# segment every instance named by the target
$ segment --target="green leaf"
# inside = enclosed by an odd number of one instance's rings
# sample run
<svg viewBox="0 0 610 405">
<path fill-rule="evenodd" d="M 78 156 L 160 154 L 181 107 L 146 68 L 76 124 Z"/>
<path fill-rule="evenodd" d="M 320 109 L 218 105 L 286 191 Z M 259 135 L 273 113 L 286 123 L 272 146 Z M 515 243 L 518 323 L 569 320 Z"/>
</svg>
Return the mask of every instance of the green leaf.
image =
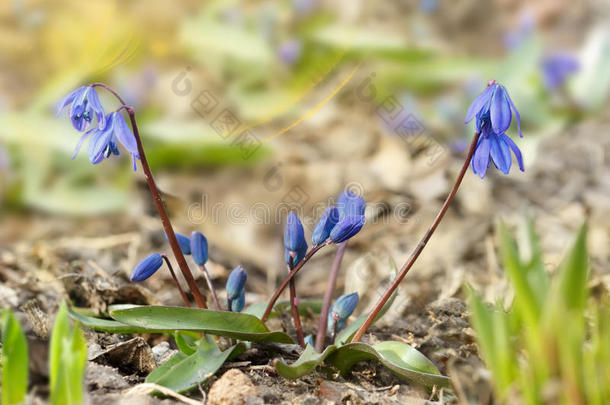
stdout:
<svg viewBox="0 0 610 405">
<path fill-rule="evenodd" d="M 317 300 L 310 301 L 300 301 L 298 307 L 300 316 L 309 316 L 310 313 L 317 314 L 321 313 L 321 301 Z M 249 314 L 255 316 L 260 319 L 264 313 L 267 306 L 267 302 L 257 302 L 244 309 L 241 313 Z M 280 313 L 290 307 L 290 301 L 284 300 L 276 303 L 272 311 L 269 316 L 269 319 L 279 316 Z"/>
<path fill-rule="evenodd" d="M 360 316 L 352 323 L 346 326 L 342 331 L 338 333 L 335 339 L 335 343 L 339 345 L 349 342 L 358 329 L 363 325 L 370 312 L 368 312 Z M 397 295 L 397 291 L 396 289 L 374 319 L 373 324 L 379 320 L 390 308 L 394 301 Z M 390 282 L 394 280 L 398 272 L 397 267 L 393 258 L 390 258 Z"/>
<path fill-rule="evenodd" d="M 175 332 L 174 337 L 175 341 L 178 348 L 181 352 L 187 355 L 194 354 L 197 349 L 195 345 L 196 341 L 193 337 L 184 334 L 179 332 Z"/>
<path fill-rule="evenodd" d="M 165 330 L 152 331 L 149 329 L 136 327 L 112 320 L 86 316 L 82 314 L 69 310 L 69 315 L 73 320 L 77 321 L 84 326 L 95 331 L 102 332 L 121 334 L 144 333 L 170 333 L 173 331 Z"/>
<path fill-rule="evenodd" d="M 125 309 L 111 310 L 110 315 L 117 321 L 136 327 L 152 330 L 180 330 L 195 331 L 220 336 L 255 342 L 295 343 L 289 336 L 281 331 L 270 331 L 259 319 L 252 315 L 240 313 L 191 308 L 160 306 L 143 306 Z"/>
<path fill-rule="evenodd" d="M 27 392 L 28 380 L 28 350 L 26 338 L 16 317 L 9 309 L 5 309 L 2 315 L 2 374 L 2 403 L 7 405 L 23 403 Z"/>
<path fill-rule="evenodd" d="M 584 224 L 579 232 L 572 248 L 561 264 L 558 271 L 559 295 L 564 307 L 564 308 L 577 310 L 580 312 L 584 311 L 588 292 L 587 285 L 588 261 L 586 243 L 587 228 Z"/>
<path fill-rule="evenodd" d="M 382 342 L 376 345 L 372 346 L 361 343 L 350 343 L 340 347 L 326 360 L 340 370 L 343 375 L 346 375 L 353 366 L 358 362 L 362 360 L 376 360 L 383 364 L 386 368 L 399 377 L 411 382 L 430 387 L 435 385 L 445 387 L 450 386 L 449 378 L 441 375 L 434 365 L 422 354 L 407 344 L 400 342 Z"/>
<path fill-rule="evenodd" d="M 86 342 L 80 327 L 74 327 L 70 325 L 66 303 L 62 301 L 54 326 L 50 343 L 50 358 L 49 362 L 51 405 L 74 405 L 83 403 L 83 384 L 87 355 Z"/>
<path fill-rule="evenodd" d="M 278 359 L 274 360 L 273 364 L 279 374 L 288 379 L 295 379 L 307 374 L 314 370 L 318 365 L 322 364 L 325 359 L 337 349 L 337 346 L 333 345 L 328 346 L 322 353 L 318 353 L 311 345 L 307 345 L 298 360 L 291 364 L 290 365 Z"/>
<path fill-rule="evenodd" d="M 231 347 L 223 352 L 218 347 L 212 339 L 202 339 L 199 343 L 197 351 L 188 356 L 182 353 L 177 354 L 157 369 L 152 372 L 146 379 L 146 383 L 154 383 L 168 388 L 177 392 L 184 392 L 192 389 L 204 382 L 218 370 L 230 356 L 244 350 L 245 346 L 241 343 Z"/>
</svg>

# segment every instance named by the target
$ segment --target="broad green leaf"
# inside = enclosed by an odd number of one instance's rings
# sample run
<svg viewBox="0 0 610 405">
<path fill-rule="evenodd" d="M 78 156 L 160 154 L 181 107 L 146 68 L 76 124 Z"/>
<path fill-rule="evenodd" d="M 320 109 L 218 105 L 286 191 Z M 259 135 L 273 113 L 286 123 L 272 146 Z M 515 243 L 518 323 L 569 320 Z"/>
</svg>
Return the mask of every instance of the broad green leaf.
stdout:
<svg viewBox="0 0 610 405">
<path fill-rule="evenodd" d="M 2 404 L 10 405 L 23 403 L 27 392 L 28 380 L 28 350 L 26 338 L 17 319 L 10 309 L 3 310 L 2 319 L 2 384 L 1 388 L 2 392 Z"/>
<path fill-rule="evenodd" d="M 86 342 L 80 327 L 70 325 L 66 303 L 62 301 L 54 326 L 50 343 L 50 358 L 49 363 L 50 371 L 50 401 L 52 405 L 74 405 L 83 403 L 83 384 L 87 355 Z"/>
<path fill-rule="evenodd" d="M 82 325 L 90 329 L 100 332 L 104 332 L 121 334 L 144 333 L 170 333 L 173 331 L 163 330 L 152 331 L 144 328 L 136 327 L 112 320 L 86 316 L 69 310 L 69 315 L 73 320 L 77 321 Z"/>
<path fill-rule="evenodd" d="M 181 353 L 173 357 L 166 363 L 153 372 L 146 378 L 146 382 L 153 383 L 166 387 L 177 392 L 184 392 L 194 388 L 205 381 L 216 372 L 229 357 L 234 354 L 245 349 L 244 345 L 240 343 L 222 352 L 212 340 L 206 339 L 200 341 L 196 352 L 188 356 Z"/>
<path fill-rule="evenodd" d="M 360 316 L 352 323 L 346 326 L 342 331 L 338 333 L 335 339 L 335 343 L 339 345 L 349 342 L 358 329 L 363 325 L 370 312 L 369 312 Z M 397 295 L 397 289 L 391 296 L 374 319 L 373 324 L 379 320 L 391 307 Z M 395 262 L 392 257 L 390 259 L 390 281 L 394 280 L 398 272 Z"/>
<path fill-rule="evenodd" d="M 126 309 L 112 310 L 109 314 L 117 321 L 136 327 L 154 330 L 178 330 L 195 331 L 220 336 L 255 342 L 295 343 L 289 336 L 281 331 L 270 331 L 261 321 L 253 315 L 215 310 L 177 307 L 157 306 L 143 306 Z"/>
<path fill-rule="evenodd" d="M 187 355 L 191 355 L 197 350 L 195 345 L 197 341 L 193 338 L 185 335 L 177 331 L 174 335 L 174 339 L 179 350 L 183 353 Z"/>
<path fill-rule="evenodd" d="M 415 349 L 407 344 L 399 342 L 382 342 L 376 345 L 372 346 L 361 343 L 350 343 L 340 347 L 331 354 L 326 360 L 340 370 L 343 375 L 346 375 L 353 366 L 358 362 L 362 360 L 376 360 L 383 364 L 386 368 L 396 375 L 408 381 L 429 387 L 436 385 L 444 387 L 450 386 L 449 378 L 441 375 L 431 362 Z"/>
<path fill-rule="evenodd" d="M 300 301 L 298 307 L 300 316 L 306 316 L 310 315 L 310 312 L 314 314 L 319 314 L 321 310 L 321 301 L 317 300 L 311 301 Z M 267 306 L 267 302 L 257 302 L 244 309 L 241 313 L 249 314 L 255 316 L 260 319 L 264 313 Z M 290 302 L 286 300 L 276 303 L 268 318 L 270 319 L 279 316 L 280 313 L 290 307 Z"/>
<path fill-rule="evenodd" d="M 288 379 L 295 379 L 307 374 L 314 370 L 318 365 L 322 364 L 325 359 L 337 349 L 337 346 L 333 345 L 328 346 L 322 353 L 318 353 L 311 345 L 307 345 L 298 360 L 291 364 L 290 365 L 278 359 L 274 360 L 273 364 L 279 374 Z"/>
</svg>

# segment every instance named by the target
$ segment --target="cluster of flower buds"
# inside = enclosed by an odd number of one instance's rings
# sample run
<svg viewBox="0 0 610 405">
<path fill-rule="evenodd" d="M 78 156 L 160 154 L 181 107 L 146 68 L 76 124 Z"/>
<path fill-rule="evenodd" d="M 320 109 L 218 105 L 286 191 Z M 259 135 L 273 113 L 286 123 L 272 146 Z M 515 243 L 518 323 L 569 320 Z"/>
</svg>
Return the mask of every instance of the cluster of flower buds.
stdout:
<svg viewBox="0 0 610 405">
<path fill-rule="evenodd" d="M 75 158 L 85 140 L 91 135 L 88 147 L 88 156 L 92 164 L 96 164 L 113 155 L 119 155 L 118 143 L 122 144 L 132 157 L 133 168 L 136 169 L 136 159 L 140 159 L 136 139 L 121 113 L 117 110 L 106 115 L 100 101 L 94 86 L 88 85 L 75 90 L 61 100 L 58 106 L 57 115 L 59 116 L 63 109 L 69 106 L 69 114 L 73 127 L 80 132 L 86 131 L 81 137 L 76 147 L 73 158 Z M 98 124 L 90 130 L 94 115 Z"/>
<path fill-rule="evenodd" d="M 235 268 L 229 275 L 226 285 L 227 305 L 227 309 L 233 312 L 241 312 L 245 303 L 245 285 L 247 278 L 247 274 L 241 265 Z"/>
<path fill-rule="evenodd" d="M 344 328 L 347 320 L 351 315 L 355 309 L 358 303 L 359 297 L 357 293 L 351 293 L 340 296 L 333 305 L 328 315 L 327 328 L 328 333 L 334 336 L 338 332 Z"/>
</svg>

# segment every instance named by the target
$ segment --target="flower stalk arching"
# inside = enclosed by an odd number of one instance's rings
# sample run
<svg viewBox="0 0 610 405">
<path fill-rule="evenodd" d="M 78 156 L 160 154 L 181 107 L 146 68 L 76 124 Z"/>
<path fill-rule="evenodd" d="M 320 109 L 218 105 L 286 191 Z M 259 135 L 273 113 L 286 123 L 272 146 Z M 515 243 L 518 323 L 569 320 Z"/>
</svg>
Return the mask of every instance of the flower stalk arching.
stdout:
<svg viewBox="0 0 610 405">
<path fill-rule="evenodd" d="M 304 350 L 305 346 L 305 342 L 300 317 L 298 310 L 298 306 L 296 300 L 296 284 L 294 278 L 290 280 L 289 286 L 290 302 L 293 320 L 297 337 L 297 342 Z M 289 272 L 291 272 L 294 267 L 293 262 L 293 257 L 291 257 L 290 262 L 287 266 Z"/>
<path fill-rule="evenodd" d="M 129 115 L 141 163 L 149 189 L 156 207 L 171 248 L 180 269 L 199 308 L 207 308 L 206 302 L 204 297 L 200 291 L 177 241 L 176 236 L 167 213 L 165 209 L 163 201 L 156 185 L 145 154 L 135 117 L 135 112 L 133 108 L 127 105 L 123 99 L 112 89 L 108 86 L 102 83 L 94 83 L 90 87 L 101 87 L 105 89 L 115 96 L 122 105 L 117 111 L 121 109 L 125 109 Z"/>
<path fill-rule="evenodd" d="M 467 156 L 454 184 L 450 192 L 433 222 L 415 249 L 391 284 L 386 290 L 367 317 L 365 321 L 357 331 L 351 341 L 353 343 L 358 342 L 373 322 L 385 304 L 409 271 L 423 250 L 438 226 L 445 214 L 451 202 L 455 196 L 459 188 L 470 163 L 478 143 L 480 136 L 480 132 L 476 131 Z"/>
</svg>

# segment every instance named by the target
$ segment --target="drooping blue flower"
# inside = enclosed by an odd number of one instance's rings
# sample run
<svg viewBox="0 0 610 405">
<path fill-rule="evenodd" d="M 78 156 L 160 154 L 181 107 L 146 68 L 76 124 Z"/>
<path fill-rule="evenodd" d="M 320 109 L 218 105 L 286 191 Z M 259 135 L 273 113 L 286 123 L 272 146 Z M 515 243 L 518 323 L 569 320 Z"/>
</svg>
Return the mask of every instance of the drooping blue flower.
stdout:
<svg viewBox="0 0 610 405">
<path fill-rule="evenodd" d="M 145 280 L 151 276 L 161 267 L 163 263 L 163 259 L 161 255 L 157 253 L 154 253 L 145 258 L 137 264 L 131 274 L 130 279 L 133 282 L 137 282 Z"/>
<path fill-rule="evenodd" d="M 69 112 L 71 121 L 74 128 L 82 132 L 90 126 L 94 113 L 97 120 L 98 128 L 104 128 L 106 124 L 104 111 L 96 91 L 94 87 L 90 86 L 82 86 L 72 92 L 62 99 L 58 105 L 57 114 L 59 116 L 61 112 L 66 106 L 70 105 Z"/>
<path fill-rule="evenodd" d="M 286 224 L 284 232 L 284 244 L 286 249 L 290 251 L 296 252 L 305 243 L 304 231 L 303 226 L 300 220 L 295 212 L 291 211 L 288 215 Z"/>
<path fill-rule="evenodd" d="M 191 233 L 190 242 L 190 251 L 194 260 L 196 264 L 200 266 L 204 265 L 207 261 L 208 257 L 208 244 L 207 240 L 201 232 L 195 231 Z"/>
<path fill-rule="evenodd" d="M 541 64 L 542 75 L 545 86 L 550 90 L 556 90 L 561 87 L 569 76 L 575 73 L 580 69 L 580 65 L 577 59 L 569 53 L 562 52 L 561 53 L 557 53 L 545 57 Z"/>
<path fill-rule="evenodd" d="M 175 232 L 174 233 L 177 241 L 181 251 L 184 255 L 190 255 L 191 253 L 191 240 L 186 236 L 182 234 Z M 164 233 L 165 239 L 169 240 L 166 233 Z"/>
<path fill-rule="evenodd" d="M 231 301 L 231 312 L 241 312 L 244 306 L 245 302 L 245 289 L 242 289 L 240 295 L 235 299 Z"/>
<path fill-rule="evenodd" d="M 245 271 L 241 265 L 235 268 L 230 274 L 227 281 L 226 286 L 227 304 L 227 308 L 232 308 L 232 302 L 239 299 L 241 295 L 245 293 L 245 284 L 247 279 L 247 275 Z"/>
<path fill-rule="evenodd" d="M 91 136 L 88 147 L 88 155 L 91 162 L 96 165 L 113 154 L 119 156 L 119 151 L 117 145 L 119 141 L 132 156 L 133 168 L 136 171 L 136 158 L 140 159 L 135 138 L 133 134 L 121 114 L 117 112 L 109 113 L 105 118 L 105 123 L 102 128 L 98 127 L 89 130 L 82 135 L 76 147 L 72 158 L 75 158 L 87 137 Z"/>
<path fill-rule="evenodd" d="M 328 238 L 332 230 L 335 226 L 339 220 L 339 212 L 336 206 L 330 206 L 324 213 L 317 224 L 313 232 L 311 241 L 313 245 L 317 245 L 325 242 Z"/>
<path fill-rule="evenodd" d="M 285 260 L 286 264 L 290 265 L 290 261 L 292 257 L 292 265 L 295 266 L 304 258 L 307 252 L 308 246 L 306 242 L 304 241 L 303 245 L 300 246 L 296 251 L 292 252 L 290 250 L 286 249 L 285 250 Z"/>
<path fill-rule="evenodd" d="M 520 170 L 524 171 L 522 155 L 519 149 L 512 139 L 503 133 L 499 134 L 495 133 L 487 120 L 483 125 L 480 137 L 475 149 L 471 162 L 472 167 L 474 172 L 483 179 L 491 161 L 501 172 L 508 175 L 512 162 L 511 150 L 515 154 Z"/>
<path fill-rule="evenodd" d="M 339 221 L 348 216 L 363 216 L 365 212 L 366 203 L 362 197 L 355 193 L 349 190 L 345 190 L 339 197 L 337 201 L 337 206 L 339 214 Z"/>
<path fill-rule="evenodd" d="M 357 293 L 355 291 L 354 293 L 342 295 L 336 300 L 328 314 L 327 329 L 328 333 L 331 334 L 335 332 L 338 332 L 344 328 L 347 320 L 351 315 L 357 306 L 359 298 Z"/>
<path fill-rule="evenodd" d="M 330 238 L 333 243 L 337 244 L 345 241 L 357 234 L 365 223 L 365 217 L 362 215 L 356 215 L 352 216 L 347 216 L 338 222 L 336 226 L 332 230 L 330 234 Z"/>
<path fill-rule="evenodd" d="M 465 120 L 466 124 L 476 117 L 476 126 L 477 132 L 481 132 L 484 122 L 491 122 L 491 129 L 498 134 L 503 134 L 509 127 L 514 112 L 520 137 L 522 137 L 520 126 L 520 116 L 506 89 L 494 80 L 490 80 L 487 87 L 473 102 L 469 108 Z"/>
</svg>

